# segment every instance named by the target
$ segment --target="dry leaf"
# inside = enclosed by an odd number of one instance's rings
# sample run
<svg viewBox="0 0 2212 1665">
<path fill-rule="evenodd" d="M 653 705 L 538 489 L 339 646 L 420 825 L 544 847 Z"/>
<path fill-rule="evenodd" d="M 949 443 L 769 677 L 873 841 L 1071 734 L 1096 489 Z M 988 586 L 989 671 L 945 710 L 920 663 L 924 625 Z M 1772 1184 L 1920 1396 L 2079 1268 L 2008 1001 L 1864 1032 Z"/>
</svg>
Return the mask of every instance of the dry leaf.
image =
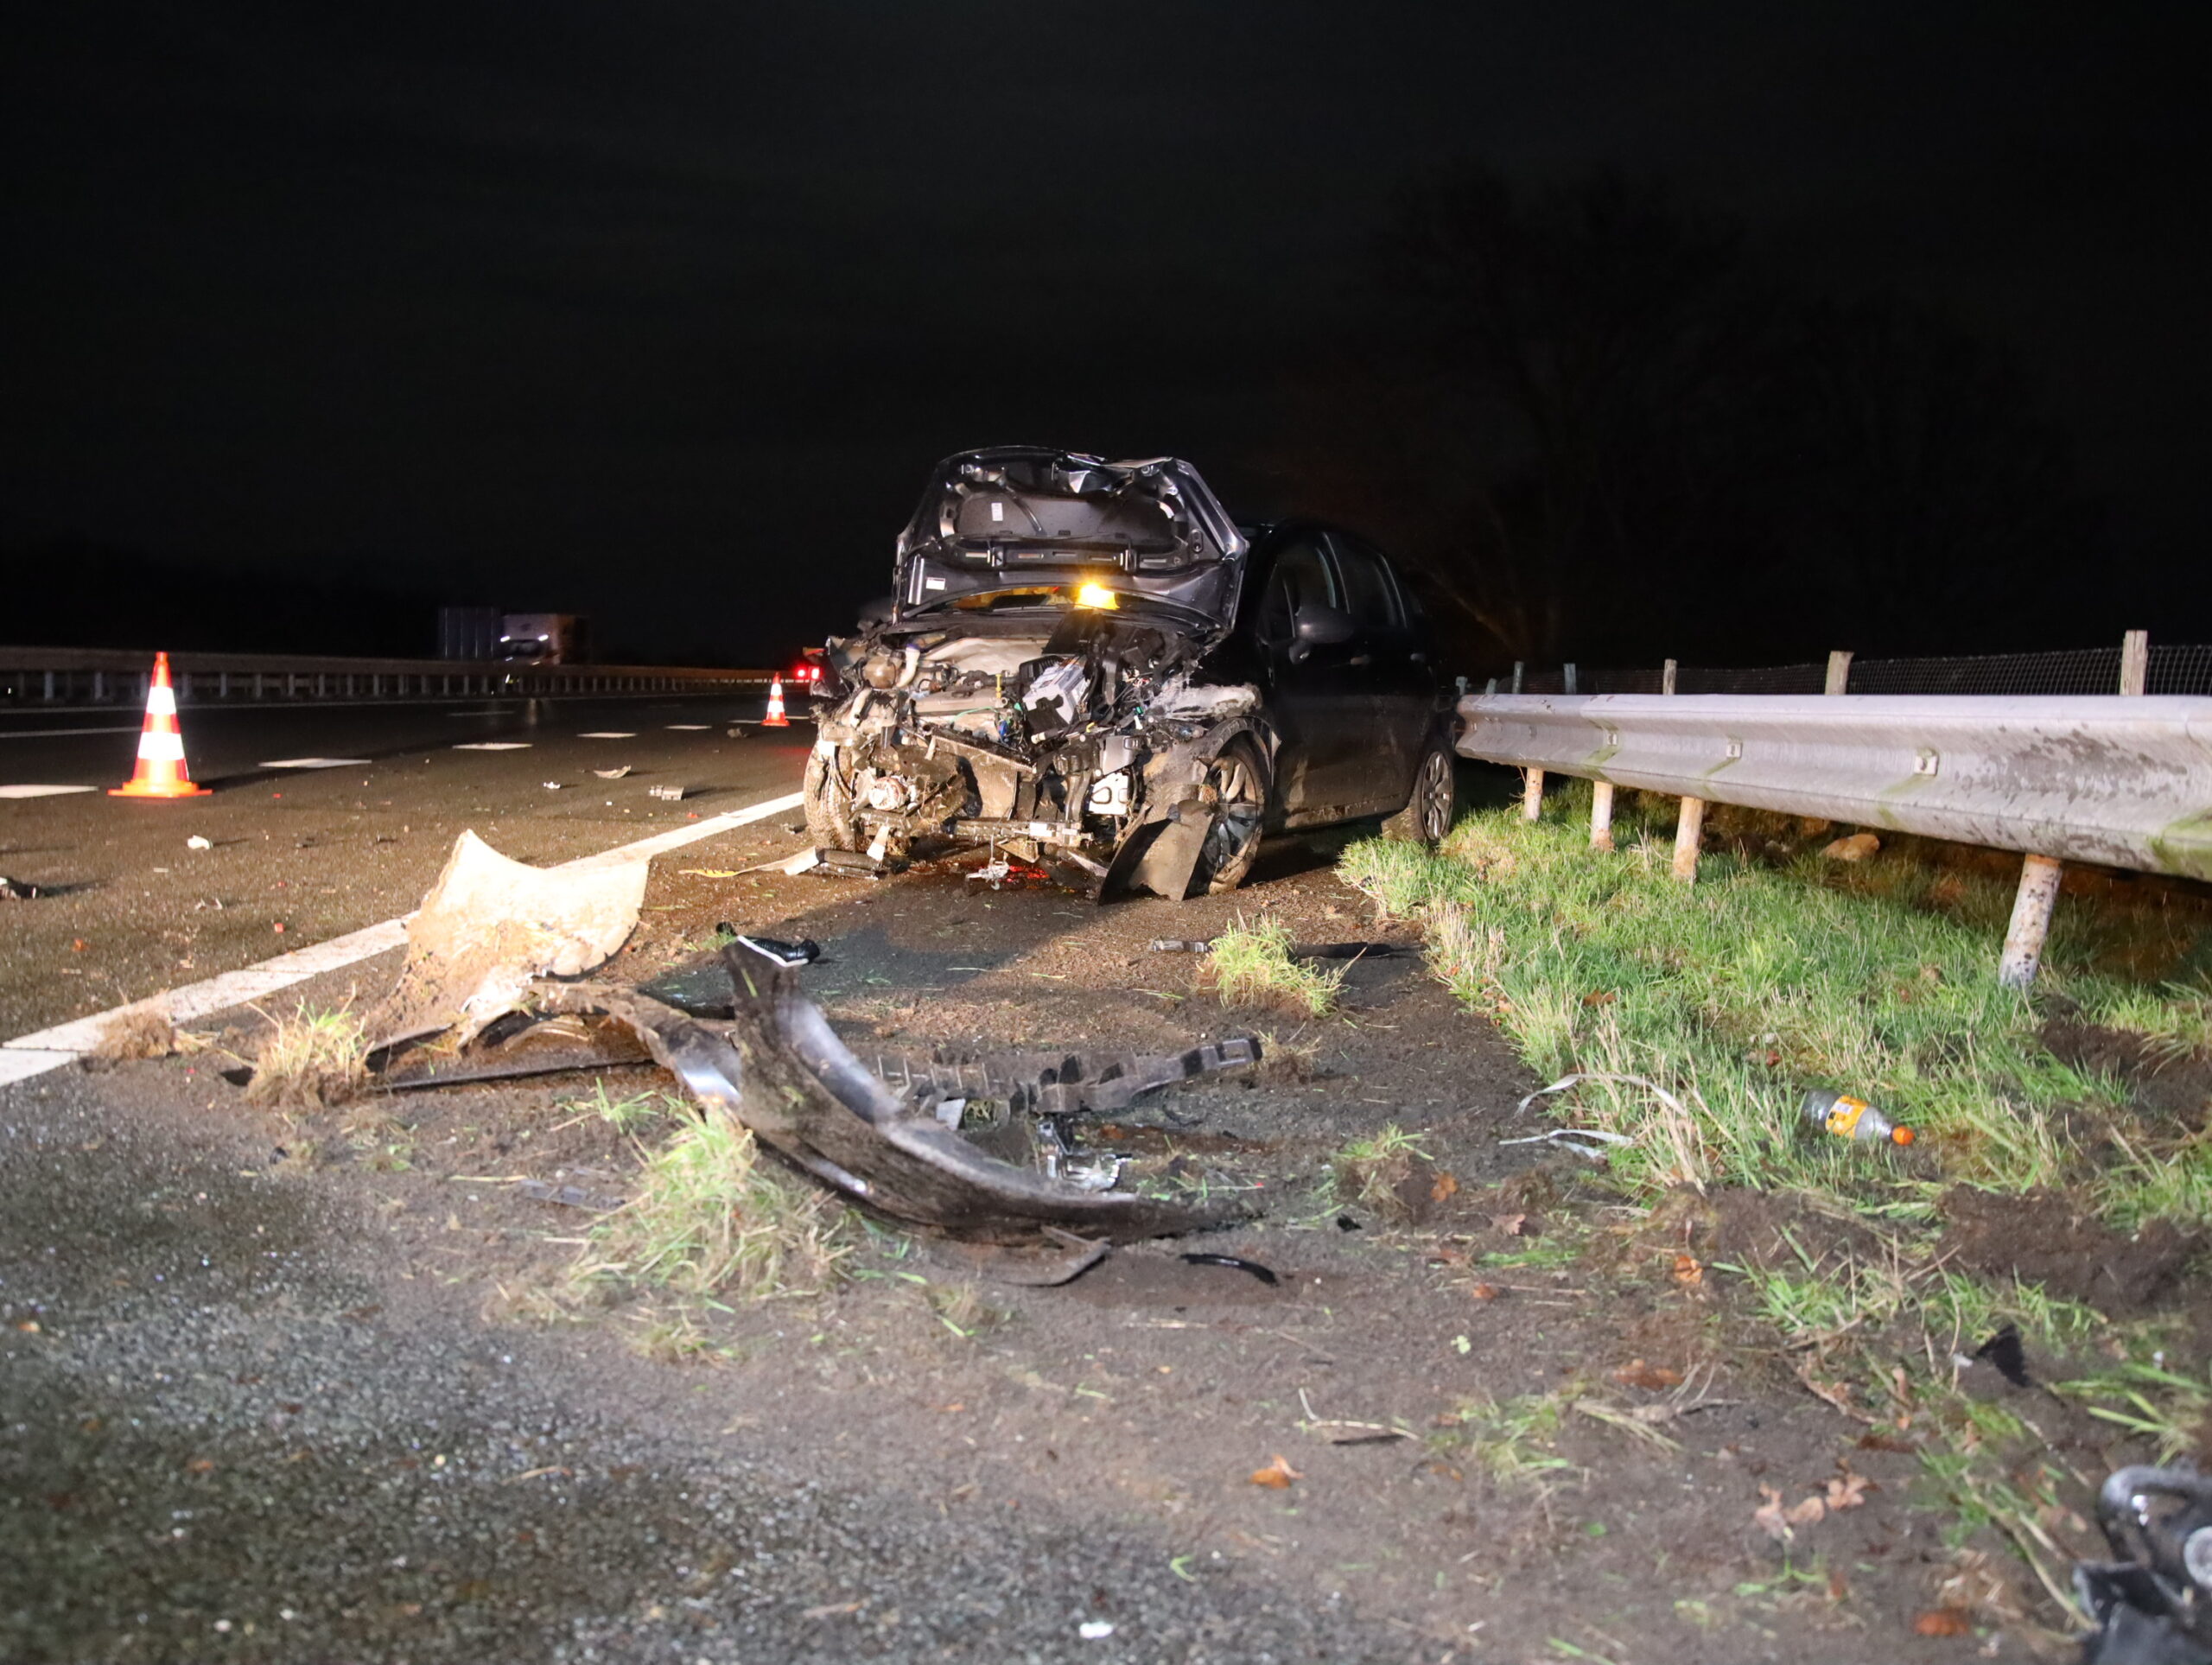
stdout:
<svg viewBox="0 0 2212 1665">
<path fill-rule="evenodd" d="M 1849 1585 L 1840 1572 L 1830 1571 L 1826 1593 L 1830 1603 L 1841 1603 L 1849 1596 Z"/>
<path fill-rule="evenodd" d="M 1293 1469 L 1282 1455 L 1275 1454 L 1268 1466 L 1253 1471 L 1249 1477 L 1250 1484 L 1278 1490 L 1287 1490 L 1294 1481 L 1304 1478 L 1301 1472 Z"/>
<path fill-rule="evenodd" d="M 1456 1177 L 1447 1172 L 1440 1172 L 1431 1188 L 1430 1196 L 1433 1202 L 1439 1204 L 1448 1202 L 1460 1188 Z"/>
<path fill-rule="evenodd" d="M 1613 1379 L 1624 1385 L 1656 1392 L 1679 1386 L 1683 1381 L 1682 1373 L 1665 1367 L 1650 1365 L 1640 1357 L 1613 1373 Z"/>
<path fill-rule="evenodd" d="M 1618 997 L 1616 992 L 1611 990 L 1596 990 L 1582 995 L 1580 1003 L 1586 1007 L 1599 1007 L 1614 1003 Z"/>
<path fill-rule="evenodd" d="M 1841 1477 L 1829 1479 L 1827 1484 L 1826 1507 L 1832 1511 L 1840 1511 L 1863 1506 L 1871 1482 L 1865 1477 L 1847 1470 Z"/>
<path fill-rule="evenodd" d="M 1472 1298 L 1480 1301 L 1494 1300 L 1499 1297 L 1501 1292 L 1498 1287 L 1487 1282 L 1477 1282 L 1471 1286 L 1470 1293 Z"/>
<path fill-rule="evenodd" d="M 1780 1491 L 1775 1488 L 1762 1484 L 1759 1490 L 1764 1501 L 1754 1512 L 1753 1521 L 1771 1537 L 1785 1542 L 1796 1535 L 1786 1520 Z"/>
<path fill-rule="evenodd" d="M 1783 1511 L 1783 1519 L 1791 1526 L 1808 1525 L 1819 1522 L 1827 1514 L 1827 1505 L 1820 1496 L 1811 1494 Z"/>
<path fill-rule="evenodd" d="M 1971 1623 L 1967 1615 L 1952 1607 L 1925 1611 L 1914 1620 L 1912 1629 L 1916 1635 L 1931 1637 L 1963 1636 L 1971 1633 Z"/>
<path fill-rule="evenodd" d="M 213 1460 L 204 1458 L 192 1459 L 187 1465 L 188 1471 L 195 1473 L 211 1473 L 217 1466 Z"/>
<path fill-rule="evenodd" d="M 1528 1216 L 1524 1213 L 1491 1216 L 1493 1227 L 1503 1234 L 1510 1236 L 1524 1236 Z"/>
<path fill-rule="evenodd" d="M 1671 1276 L 1676 1283 L 1685 1287 L 1694 1287 L 1702 1284 L 1704 1269 L 1701 1263 L 1694 1256 L 1686 1253 L 1676 1253 Z"/>
</svg>

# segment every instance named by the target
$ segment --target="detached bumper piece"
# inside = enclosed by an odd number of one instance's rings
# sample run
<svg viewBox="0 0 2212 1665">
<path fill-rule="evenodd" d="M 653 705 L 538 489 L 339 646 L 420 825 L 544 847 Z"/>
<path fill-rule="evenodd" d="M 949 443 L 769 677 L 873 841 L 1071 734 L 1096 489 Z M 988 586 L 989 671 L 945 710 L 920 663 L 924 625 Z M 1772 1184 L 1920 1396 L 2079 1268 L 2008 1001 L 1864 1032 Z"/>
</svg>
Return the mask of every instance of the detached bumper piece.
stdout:
<svg viewBox="0 0 2212 1665">
<path fill-rule="evenodd" d="M 902 1095 L 844 1046 L 817 1007 L 798 993 L 793 970 L 735 944 L 724 952 L 732 994 L 728 1020 L 694 1017 L 635 989 L 589 984 L 537 984 L 533 995 L 543 1011 L 618 1020 L 709 1111 L 731 1115 L 761 1141 L 830 1187 L 887 1216 L 982 1242 L 1025 1244 L 1060 1231 L 1114 1241 L 1131 1241 L 1220 1227 L 1242 1217 L 1221 1204 L 1198 1206 L 1081 1185 L 995 1158 L 947 1125 L 935 1111 L 938 1091 Z M 1163 1082 L 1257 1060 L 1256 1043 L 1233 1041 L 1165 1060 L 1131 1059 Z M 1036 1080 L 1035 1094 L 1082 1104 L 1082 1084 Z M 1094 1089 L 1124 1103 L 1139 1088 L 1102 1082 Z M 1123 1068 L 1116 1083 L 1139 1073 Z"/>
</svg>

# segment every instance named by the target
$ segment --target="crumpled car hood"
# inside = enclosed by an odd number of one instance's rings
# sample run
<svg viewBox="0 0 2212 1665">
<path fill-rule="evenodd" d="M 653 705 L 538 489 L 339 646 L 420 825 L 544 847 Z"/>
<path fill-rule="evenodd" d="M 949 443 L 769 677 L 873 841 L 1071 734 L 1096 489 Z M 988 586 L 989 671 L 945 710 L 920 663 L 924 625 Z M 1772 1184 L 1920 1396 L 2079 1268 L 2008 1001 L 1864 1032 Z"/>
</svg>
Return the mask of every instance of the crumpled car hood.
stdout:
<svg viewBox="0 0 2212 1665">
<path fill-rule="evenodd" d="M 1194 468 L 1174 457 L 1116 461 L 1045 448 L 1000 447 L 961 453 L 939 463 L 912 520 L 898 538 L 893 575 L 899 621 L 974 607 L 985 597 L 1064 592 L 1070 601 L 1080 583 L 1103 583 L 1128 605 L 1167 614 L 1202 638 L 1218 638 L 1234 617 L 1248 543 Z"/>
</svg>

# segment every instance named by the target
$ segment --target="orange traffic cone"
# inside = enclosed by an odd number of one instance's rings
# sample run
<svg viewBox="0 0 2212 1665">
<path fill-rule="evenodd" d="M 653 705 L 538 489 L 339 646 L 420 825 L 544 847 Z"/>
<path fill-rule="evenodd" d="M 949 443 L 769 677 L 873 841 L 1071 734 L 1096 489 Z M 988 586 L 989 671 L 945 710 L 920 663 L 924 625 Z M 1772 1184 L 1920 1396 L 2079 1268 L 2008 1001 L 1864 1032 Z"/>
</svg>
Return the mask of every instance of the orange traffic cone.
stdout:
<svg viewBox="0 0 2212 1665">
<path fill-rule="evenodd" d="M 783 687 L 780 677 L 772 677 L 763 727 L 790 727 L 785 713 Z"/>
<path fill-rule="evenodd" d="M 177 711 L 166 651 L 158 652 L 149 687 L 134 775 L 127 784 L 111 790 L 109 795 L 168 798 L 207 795 L 210 789 L 194 785 L 189 778 L 177 718 Z"/>
</svg>

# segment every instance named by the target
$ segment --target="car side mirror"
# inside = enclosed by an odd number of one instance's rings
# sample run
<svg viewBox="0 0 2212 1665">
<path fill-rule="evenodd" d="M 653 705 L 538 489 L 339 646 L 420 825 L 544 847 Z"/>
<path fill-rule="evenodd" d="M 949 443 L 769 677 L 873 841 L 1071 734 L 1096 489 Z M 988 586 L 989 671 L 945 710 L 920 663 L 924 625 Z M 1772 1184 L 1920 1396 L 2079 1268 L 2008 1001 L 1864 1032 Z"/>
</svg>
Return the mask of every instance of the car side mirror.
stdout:
<svg viewBox="0 0 2212 1665">
<path fill-rule="evenodd" d="M 1300 607 L 1294 616 L 1291 658 L 1295 661 L 1303 660 L 1314 647 L 1339 645 L 1351 640 L 1357 633 L 1357 626 L 1350 615 L 1340 609 L 1318 603 L 1310 603 Z"/>
</svg>

